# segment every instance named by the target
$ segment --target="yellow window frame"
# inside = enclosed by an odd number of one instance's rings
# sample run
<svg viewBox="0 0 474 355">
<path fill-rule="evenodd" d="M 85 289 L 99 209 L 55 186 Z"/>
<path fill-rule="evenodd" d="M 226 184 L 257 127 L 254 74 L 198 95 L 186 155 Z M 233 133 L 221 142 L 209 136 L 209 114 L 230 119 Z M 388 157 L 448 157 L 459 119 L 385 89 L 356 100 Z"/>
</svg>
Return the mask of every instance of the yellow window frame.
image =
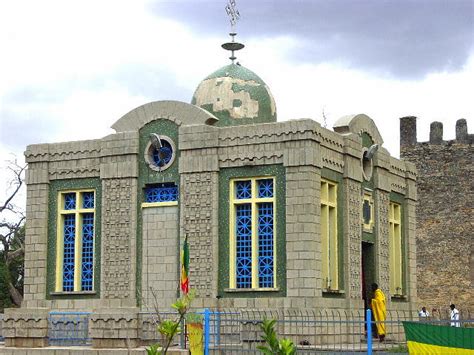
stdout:
<svg viewBox="0 0 474 355">
<path fill-rule="evenodd" d="M 272 176 L 261 176 L 257 177 L 248 177 L 231 179 L 229 189 L 229 200 L 230 204 L 229 213 L 229 244 L 230 248 L 229 283 L 229 288 L 237 290 L 236 279 L 236 206 L 242 204 L 251 204 L 252 234 L 252 285 L 251 289 L 237 289 L 240 290 L 265 291 L 277 289 L 277 257 L 277 245 L 276 241 L 277 229 L 276 217 L 277 213 L 276 198 L 276 179 Z M 257 203 L 273 203 L 274 226 L 273 224 L 273 263 L 274 275 L 272 288 L 259 288 L 258 265 L 258 212 Z M 266 180 L 273 179 L 273 197 L 269 198 L 258 198 L 257 180 Z M 251 181 L 251 199 L 236 199 L 235 183 L 239 181 Z"/>
<path fill-rule="evenodd" d="M 66 190 L 58 192 L 58 202 L 56 248 L 56 273 L 55 292 L 85 292 L 81 290 L 82 268 L 82 224 L 81 215 L 85 213 L 93 213 L 94 217 L 93 249 L 95 252 L 95 230 L 96 232 L 95 223 L 96 219 L 95 208 L 97 202 L 96 199 L 96 193 L 94 189 L 82 189 L 78 190 Z M 74 291 L 63 291 L 63 268 L 64 246 L 64 219 L 66 215 L 71 215 L 75 214 L 75 230 L 76 232 L 74 250 Z M 83 204 L 82 194 L 86 192 L 94 192 L 94 208 L 90 209 L 86 209 L 82 208 Z M 65 203 L 65 195 L 71 193 L 76 193 L 76 209 L 68 210 L 64 209 Z M 93 270 L 92 285 L 92 290 L 95 290 L 94 279 L 94 272 Z"/>
<path fill-rule="evenodd" d="M 403 280 L 402 267 L 403 263 L 402 246 L 402 234 L 401 227 L 402 229 L 401 220 L 402 208 L 400 204 L 394 202 L 390 202 L 389 211 L 389 254 L 390 276 L 390 293 L 393 295 L 403 295 Z"/>
<path fill-rule="evenodd" d="M 321 240 L 322 286 L 323 290 L 339 290 L 339 273 L 338 242 L 337 207 L 338 185 L 337 183 L 326 179 L 321 179 L 321 189 L 320 194 L 321 214 L 320 218 L 321 232 Z"/>
</svg>

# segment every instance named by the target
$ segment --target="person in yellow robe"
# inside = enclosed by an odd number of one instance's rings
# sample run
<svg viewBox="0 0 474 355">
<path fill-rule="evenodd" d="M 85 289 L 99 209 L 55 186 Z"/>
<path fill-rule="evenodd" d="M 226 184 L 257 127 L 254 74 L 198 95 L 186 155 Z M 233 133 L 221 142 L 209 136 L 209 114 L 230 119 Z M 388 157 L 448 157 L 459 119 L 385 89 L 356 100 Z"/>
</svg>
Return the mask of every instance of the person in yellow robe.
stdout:
<svg viewBox="0 0 474 355">
<path fill-rule="evenodd" d="M 386 301 L 385 296 L 381 289 L 380 289 L 376 283 L 374 283 L 371 285 L 373 293 L 373 297 L 371 301 L 371 308 L 376 322 L 376 326 L 378 335 L 380 342 L 384 341 L 386 334 L 386 330 L 384 321 L 386 320 Z"/>
</svg>

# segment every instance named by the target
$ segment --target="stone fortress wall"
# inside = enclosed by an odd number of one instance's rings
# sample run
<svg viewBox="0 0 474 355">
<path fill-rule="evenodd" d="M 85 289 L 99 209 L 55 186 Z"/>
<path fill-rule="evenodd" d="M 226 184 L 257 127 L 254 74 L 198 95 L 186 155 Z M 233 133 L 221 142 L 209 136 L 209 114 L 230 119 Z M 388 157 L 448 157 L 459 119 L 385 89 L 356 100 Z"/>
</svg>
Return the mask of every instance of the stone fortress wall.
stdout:
<svg viewBox="0 0 474 355">
<path fill-rule="evenodd" d="M 443 125 L 439 122 L 431 122 L 429 142 L 418 142 L 416 138 L 416 117 L 402 117 L 400 121 L 400 157 L 415 164 L 418 172 L 417 183 L 418 199 L 416 212 L 417 218 L 417 265 L 418 295 L 420 306 L 424 305 L 430 310 L 434 307 L 448 308 L 450 303 L 454 303 L 461 311 L 474 310 L 474 240 L 473 236 L 474 226 L 474 134 L 469 134 L 466 119 L 461 119 L 456 122 L 456 139 L 443 141 Z"/>
</svg>

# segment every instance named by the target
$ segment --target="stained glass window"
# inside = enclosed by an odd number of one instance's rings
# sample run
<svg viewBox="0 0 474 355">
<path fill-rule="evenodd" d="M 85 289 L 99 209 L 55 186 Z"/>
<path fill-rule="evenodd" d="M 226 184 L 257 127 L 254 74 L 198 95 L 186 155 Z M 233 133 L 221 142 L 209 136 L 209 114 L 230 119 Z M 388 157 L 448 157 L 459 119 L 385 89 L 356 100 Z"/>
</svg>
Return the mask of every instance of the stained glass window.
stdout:
<svg viewBox="0 0 474 355">
<path fill-rule="evenodd" d="M 234 251 L 231 257 L 231 268 L 230 283 L 231 288 L 244 289 L 262 289 L 275 288 L 275 234 L 274 211 L 275 198 L 274 189 L 274 178 L 250 178 L 231 181 L 231 215 L 233 219 L 230 236 Z"/>
<path fill-rule="evenodd" d="M 84 192 L 82 193 L 83 203 L 83 208 L 85 209 L 89 209 L 94 208 L 94 192 Z"/>
<path fill-rule="evenodd" d="M 252 209 L 250 204 L 245 204 L 236 206 L 236 257 L 237 271 L 236 280 L 237 288 L 250 288 L 252 285 L 252 219 L 251 215 Z"/>
<path fill-rule="evenodd" d="M 145 189 L 145 202 L 151 203 L 177 201 L 178 199 L 178 187 L 173 183 L 161 183 L 159 184 L 148 185 Z"/>
<path fill-rule="evenodd" d="M 161 141 L 162 147 L 157 148 L 153 148 L 152 154 L 154 163 L 155 163 L 157 167 L 162 167 L 166 165 L 171 161 L 173 154 L 173 149 L 171 145 L 167 140 L 163 139 Z"/>
<path fill-rule="evenodd" d="M 274 222 L 273 203 L 262 203 L 258 205 L 258 249 L 259 281 L 259 287 L 264 288 L 273 286 L 273 276 L 274 246 L 273 242 L 274 228 Z"/>
<path fill-rule="evenodd" d="M 75 256 L 75 214 L 64 215 L 64 243 L 63 266 L 63 291 L 74 291 L 74 276 L 75 264 L 74 260 Z"/>
<path fill-rule="evenodd" d="M 72 210 L 76 208 L 76 194 L 74 193 L 66 193 L 68 194 L 64 194 L 64 209 L 67 210 Z"/>
<path fill-rule="evenodd" d="M 59 192 L 59 199 L 63 208 L 59 210 L 59 220 L 61 224 L 57 227 L 60 232 L 58 236 L 58 246 L 57 269 L 61 276 L 56 278 L 56 291 L 61 292 L 68 292 L 93 291 L 94 249 L 95 191 L 74 191 L 72 192 Z"/>
<path fill-rule="evenodd" d="M 246 180 L 248 181 L 238 181 L 235 183 L 236 193 L 236 198 L 239 199 L 249 199 L 252 197 L 251 184 L 251 180 Z"/>
<path fill-rule="evenodd" d="M 93 249 L 94 243 L 93 239 L 94 235 L 94 213 L 83 213 L 82 216 L 82 270 L 81 287 L 83 291 L 91 291 L 93 284 Z"/>
<path fill-rule="evenodd" d="M 273 197 L 273 179 L 265 179 L 263 180 L 258 180 L 258 197 L 261 198 L 269 198 Z"/>
</svg>

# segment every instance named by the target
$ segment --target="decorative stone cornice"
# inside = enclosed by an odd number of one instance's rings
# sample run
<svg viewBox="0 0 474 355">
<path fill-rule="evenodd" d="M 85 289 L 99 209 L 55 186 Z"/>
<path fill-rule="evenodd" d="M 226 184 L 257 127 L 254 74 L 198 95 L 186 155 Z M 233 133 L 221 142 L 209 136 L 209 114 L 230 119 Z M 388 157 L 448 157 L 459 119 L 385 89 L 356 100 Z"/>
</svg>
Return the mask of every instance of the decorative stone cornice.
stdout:
<svg viewBox="0 0 474 355">
<path fill-rule="evenodd" d="M 391 182 L 391 191 L 394 191 L 402 194 L 405 195 L 406 191 L 406 186 L 403 185 L 398 183 L 393 182 L 392 184 Z"/>
<path fill-rule="evenodd" d="M 82 167 L 84 168 L 69 169 L 71 168 L 65 169 L 52 169 L 49 173 L 49 178 L 52 180 L 83 177 L 99 176 L 100 172 L 99 167 Z"/>
<path fill-rule="evenodd" d="M 252 162 L 254 166 L 255 165 L 260 165 L 256 163 L 258 162 L 256 161 L 261 161 L 267 159 L 282 159 L 283 157 L 283 152 L 275 153 L 273 154 L 265 152 L 266 153 L 260 153 L 255 154 L 252 156 L 248 156 L 230 155 L 223 159 L 219 159 L 220 163 L 235 162 Z"/>
<path fill-rule="evenodd" d="M 372 119 L 368 116 L 364 114 L 357 114 L 355 115 L 349 115 L 341 117 L 335 124 L 333 127 L 334 131 L 335 131 L 341 134 L 354 133 L 360 134 L 367 133 L 371 138 L 375 144 L 382 145 L 383 141 L 382 137 L 379 132 L 377 127 Z"/>
<path fill-rule="evenodd" d="M 178 101 L 156 101 L 142 105 L 126 114 L 113 124 L 112 127 L 116 132 L 137 131 L 146 124 L 158 119 L 166 119 L 176 123 L 179 126 L 183 125 L 202 124 L 213 125 L 219 119 L 205 110 L 197 106 Z"/>
</svg>

